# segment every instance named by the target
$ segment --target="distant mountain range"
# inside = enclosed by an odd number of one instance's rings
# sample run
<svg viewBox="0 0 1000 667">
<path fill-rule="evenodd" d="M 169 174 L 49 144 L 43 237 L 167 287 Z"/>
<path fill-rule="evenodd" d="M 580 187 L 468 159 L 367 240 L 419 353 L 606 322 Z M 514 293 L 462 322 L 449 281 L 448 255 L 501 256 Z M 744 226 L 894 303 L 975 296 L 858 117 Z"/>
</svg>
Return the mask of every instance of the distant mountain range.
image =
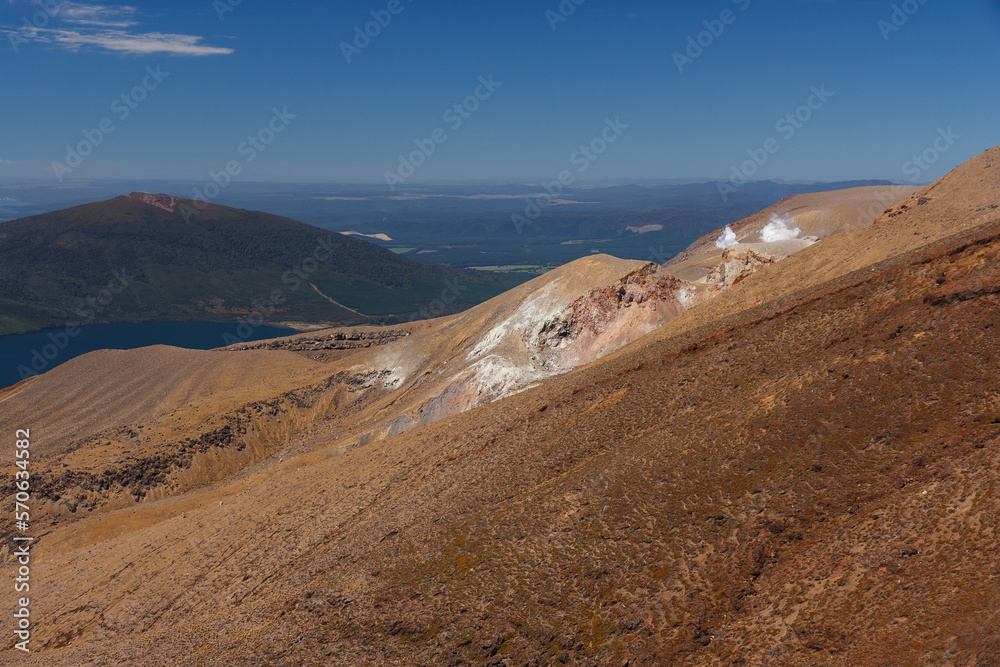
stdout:
<svg viewBox="0 0 1000 667">
<path fill-rule="evenodd" d="M 563 190 L 558 204 L 549 206 L 541 183 L 411 184 L 392 193 L 383 185 L 342 184 L 233 183 L 218 203 L 243 209 L 269 212 L 334 232 L 353 231 L 368 235 L 384 235 L 390 239 L 365 239 L 419 261 L 465 268 L 522 265 L 552 268 L 597 252 L 630 259 L 662 261 L 683 250 L 699 236 L 744 218 L 792 195 L 857 187 L 890 185 L 885 181 L 852 181 L 829 183 L 781 183 L 774 181 L 750 181 L 723 199 L 718 180 L 693 178 L 685 182 L 578 183 Z M 0 195 L 18 199 L 18 206 L 0 205 L 0 236 L 4 221 L 64 209 L 134 191 L 192 193 L 194 184 L 172 181 L 97 181 L 63 186 L 0 183 Z M 645 228 L 659 224 L 657 232 L 638 235 L 628 228 Z M 530 224 L 514 224 L 514 215 L 529 219 Z"/>
<path fill-rule="evenodd" d="M 454 312 L 497 295 L 527 278 L 464 270 L 410 260 L 374 244 L 273 215 L 211 204 L 200 210 L 192 200 L 137 192 L 130 195 L 3 223 L 0 245 L 0 334 L 20 333 L 49 327 L 98 322 L 174 320 L 239 320 L 336 324 L 387 323 Z"/>
</svg>

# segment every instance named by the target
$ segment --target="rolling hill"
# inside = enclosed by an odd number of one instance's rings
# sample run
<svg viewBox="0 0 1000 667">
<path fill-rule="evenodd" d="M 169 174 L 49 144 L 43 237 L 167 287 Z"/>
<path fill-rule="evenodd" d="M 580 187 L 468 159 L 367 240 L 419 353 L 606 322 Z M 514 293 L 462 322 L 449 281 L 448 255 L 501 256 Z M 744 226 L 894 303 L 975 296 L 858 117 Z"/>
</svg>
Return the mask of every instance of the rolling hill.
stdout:
<svg viewBox="0 0 1000 667">
<path fill-rule="evenodd" d="M 0 246 L 0 334 L 18 333 L 70 323 L 194 319 L 228 321 L 257 314 L 271 322 L 346 324 L 388 322 L 455 312 L 499 293 L 520 282 L 518 278 L 460 270 L 406 259 L 376 245 L 269 214 L 212 205 L 200 210 L 194 202 L 165 195 L 135 194 L 4 223 L 5 240 Z"/>
</svg>

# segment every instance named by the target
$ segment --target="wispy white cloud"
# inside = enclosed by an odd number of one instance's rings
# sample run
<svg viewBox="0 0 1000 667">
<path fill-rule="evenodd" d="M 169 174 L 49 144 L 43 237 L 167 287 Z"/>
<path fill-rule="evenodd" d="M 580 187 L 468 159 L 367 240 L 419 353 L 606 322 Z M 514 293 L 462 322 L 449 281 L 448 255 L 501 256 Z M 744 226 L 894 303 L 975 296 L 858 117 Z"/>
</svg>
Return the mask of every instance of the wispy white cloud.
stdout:
<svg viewBox="0 0 1000 667">
<path fill-rule="evenodd" d="M 38 0 L 32 0 L 28 6 L 44 5 L 47 16 L 44 21 L 30 21 L 27 17 L 21 26 L 0 26 L 0 32 L 11 37 L 11 43 L 33 41 L 48 43 L 72 52 L 99 51 L 130 55 L 163 54 L 181 56 L 208 56 L 233 54 L 235 49 L 203 44 L 203 36 L 158 32 L 141 32 L 131 29 L 140 24 L 138 9 L 134 6 L 76 2 L 42 3 Z"/>
<path fill-rule="evenodd" d="M 108 28 L 125 28 L 138 25 L 135 16 L 138 10 L 133 6 L 113 6 L 98 4 L 84 4 L 72 2 L 62 2 L 56 10 L 57 16 L 66 22 L 78 25 L 92 26 Z"/>
<path fill-rule="evenodd" d="M 197 56 L 226 55 L 234 52 L 233 48 L 219 47 L 200 44 L 203 38 L 199 36 L 164 33 L 135 33 L 119 30 L 104 30 L 91 33 L 75 30 L 38 30 L 40 41 L 50 41 L 72 51 L 77 51 L 89 48 L 98 48 L 113 52 L 137 55 L 161 53 L 175 55 Z"/>
</svg>

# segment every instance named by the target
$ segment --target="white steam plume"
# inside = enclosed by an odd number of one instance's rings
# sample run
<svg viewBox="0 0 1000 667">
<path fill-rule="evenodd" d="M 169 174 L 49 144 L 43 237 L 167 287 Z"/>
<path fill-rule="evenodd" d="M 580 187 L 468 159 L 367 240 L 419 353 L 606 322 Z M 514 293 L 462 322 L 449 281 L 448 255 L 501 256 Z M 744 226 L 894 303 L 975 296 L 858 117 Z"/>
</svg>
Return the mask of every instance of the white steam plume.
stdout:
<svg viewBox="0 0 1000 667">
<path fill-rule="evenodd" d="M 772 214 L 769 223 L 765 227 L 761 229 L 760 235 L 763 242 L 769 242 L 791 240 L 798 238 L 803 231 L 799 228 L 794 226 L 793 220 L 789 217 Z"/>
<path fill-rule="evenodd" d="M 718 238 L 715 243 L 716 247 L 723 250 L 738 243 L 737 237 L 731 227 L 727 225 L 725 229 Z"/>
</svg>

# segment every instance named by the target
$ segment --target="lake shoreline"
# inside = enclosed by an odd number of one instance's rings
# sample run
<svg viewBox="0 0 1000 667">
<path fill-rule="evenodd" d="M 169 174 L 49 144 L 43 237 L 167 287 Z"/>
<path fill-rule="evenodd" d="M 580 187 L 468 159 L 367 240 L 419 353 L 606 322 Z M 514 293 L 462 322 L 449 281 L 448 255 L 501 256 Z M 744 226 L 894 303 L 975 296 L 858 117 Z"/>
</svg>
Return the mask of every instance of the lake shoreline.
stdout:
<svg viewBox="0 0 1000 667">
<path fill-rule="evenodd" d="M 158 345 L 166 345 L 187 349 L 210 350 L 225 347 L 236 342 L 253 342 L 294 335 L 310 330 L 322 329 L 327 326 L 317 325 L 317 329 L 306 329 L 276 324 L 265 324 L 241 330 L 241 321 L 226 322 L 195 320 L 104 323 L 48 328 L 27 333 L 0 335 L 0 388 L 7 388 L 32 376 L 44 373 L 72 359 L 94 351 L 108 349 L 125 350 Z"/>
</svg>

